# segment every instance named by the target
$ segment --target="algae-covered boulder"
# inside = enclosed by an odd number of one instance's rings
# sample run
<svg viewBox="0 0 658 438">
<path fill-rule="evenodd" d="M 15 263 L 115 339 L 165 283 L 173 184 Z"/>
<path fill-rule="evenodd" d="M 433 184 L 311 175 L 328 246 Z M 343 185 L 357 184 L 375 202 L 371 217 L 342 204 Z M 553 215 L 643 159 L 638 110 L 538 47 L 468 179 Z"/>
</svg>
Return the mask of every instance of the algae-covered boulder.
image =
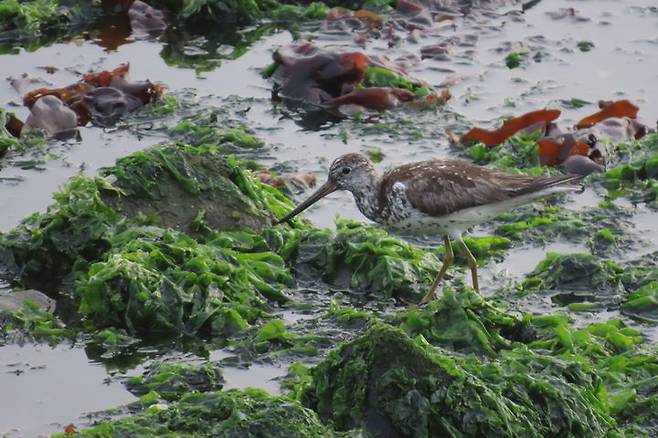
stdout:
<svg viewBox="0 0 658 438">
<path fill-rule="evenodd" d="M 276 190 L 253 181 L 247 177 L 236 160 L 223 156 L 213 147 L 194 147 L 177 144 L 172 144 L 133 154 L 118 160 L 115 166 L 104 170 L 105 174 L 120 191 L 106 192 L 103 197 L 104 201 L 123 215 L 133 218 L 141 216 L 156 216 L 162 225 L 189 233 L 194 232 L 196 228 L 195 220 L 202 214 L 205 223 L 208 227 L 219 230 L 241 228 L 259 229 L 272 223 L 273 213 L 283 213 L 290 202 Z"/>
<path fill-rule="evenodd" d="M 78 432 L 75 436 L 90 437 L 125 437 L 129 436 L 214 437 L 232 438 L 237 437 L 320 438 L 335 436 L 331 428 L 322 424 L 314 412 L 302 406 L 297 402 L 284 397 L 270 396 L 262 390 L 247 389 L 242 391 L 235 390 L 190 394 L 183 396 L 180 401 L 169 405 L 155 404 L 144 413 L 124 418 L 89 429 Z M 59 435 L 63 438 L 69 435 Z"/>
<path fill-rule="evenodd" d="M 513 437 L 576 436 L 589 437 L 603 436 L 614 423 L 594 394 L 593 387 L 584 384 L 576 385 L 558 374 L 544 375 L 541 369 L 542 362 L 534 354 L 534 364 L 528 364 L 514 357 L 498 362 L 485 363 L 473 357 L 462 359 L 427 345 L 421 346 L 400 330 L 384 324 L 378 324 L 363 336 L 343 345 L 312 371 L 313 380 L 301 395 L 303 403 L 318 412 L 323 421 L 331 421 L 339 431 L 362 427 L 377 436 L 424 437 L 434 436 Z M 538 356 L 550 363 L 551 357 Z"/>
<path fill-rule="evenodd" d="M 261 183 L 244 172 L 237 161 L 223 156 L 211 145 L 198 148 L 175 144 L 133 154 L 119 160 L 115 166 L 104 170 L 105 178 L 75 177 L 60 191 L 53 195 L 55 202 L 45 213 L 37 213 L 24 220 L 18 227 L 0 236 L 0 262 L 12 276 L 26 286 L 49 292 L 55 291 L 62 279 L 70 273 L 73 263 L 79 259 L 90 262 L 97 260 L 110 248 L 112 237 L 132 224 L 148 221 L 193 233 L 199 226 L 214 229 L 239 228 L 259 228 L 270 224 L 273 216 L 280 217 L 290 209 L 292 203 L 277 190 Z"/>
</svg>

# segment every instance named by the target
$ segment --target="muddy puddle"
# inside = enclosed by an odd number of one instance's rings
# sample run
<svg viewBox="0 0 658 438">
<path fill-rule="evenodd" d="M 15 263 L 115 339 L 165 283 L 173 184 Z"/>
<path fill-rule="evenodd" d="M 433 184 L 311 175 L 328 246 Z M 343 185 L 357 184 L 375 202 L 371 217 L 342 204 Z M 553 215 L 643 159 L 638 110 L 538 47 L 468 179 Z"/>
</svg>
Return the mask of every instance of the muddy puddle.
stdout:
<svg viewBox="0 0 658 438">
<path fill-rule="evenodd" d="M 520 14 L 520 4 L 488 5 L 468 16 L 439 23 L 438 30 L 390 45 L 391 40 L 372 38 L 357 46 L 352 35 L 330 32 L 314 21 L 295 26 L 294 35 L 281 26 L 252 26 L 218 32 L 218 36 L 177 48 L 188 56 L 183 67 L 169 58 L 172 42 L 126 38 L 115 48 L 92 31 L 28 51 L 20 47 L 0 53 L 0 105 L 24 121 L 30 113 L 22 104 L 22 94 L 36 87 L 62 87 L 77 81 L 83 72 L 115 69 L 121 63 L 130 63 L 130 77 L 162 83 L 181 106 L 176 112 L 156 114 L 145 108 L 125 117 L 112 127 L 81 127 L 76 137 L 62 141 L 51 140 L 34 152 L 9 152 L 0 162 L 0 233 L 9 231 L 34 212 L 43 212 L 52 202 L 52 194 L 74 175 L 97 175 L 100 168 L 113 165 L 116 159 L 169 140 L 171 128 L 184 118 L 203 117 L 216 111 L 229 122 L 248 125 L 269 147 L 238 153 L 268 168 L 314 175 L 323 182 L 332 159 L 347 152 L 382 153 L 381 168 L 412 160 L 459 156 L 450 145 L 448 131 L 464 132 L 471 126 L 495 127 L 503 115 L 518 115 L 549 106 L 562 110 L 561 123 L 570 124 L 598 110 L 597 101 L 627 99 L 639 106 L 641 119 L 654 128 L 658 119 L 658 11 L 654 0 L 633 0 L 625 2 L 542 0 Z M 422 112 L 395 110 L 339 120 L 317 119 L 272 100 L 272 83 L 260 73 L 271 61 L 274 50 L 296 39 L 311 39 L 320 47 L 359 50 L 405 63 L 408 73 L 438 91 L 449 88 L 452 98 L 444 107 Z M 81 428 L 94 422 L 85 416 L 138 400 L 123 385 L 126 378 L 143 372 L 143 364 L 103 362 L 80 346 L 25 343 L 0 346 L 0 436 L 29 437 L 61 432 L 68 423 Z M 300 307 L 285 307 L 272 313 L 296 333 L 323 333 L 324 340 L 315 340 L 316 355 L 269 356 L 264 359 L 235 347 L 211 345 L 204 351 L 176 347 L 161 355 L 161 345 L 142 355 L 150 360 L 192 357 L 196 363 L 223 363 L 224 389 L 259 387 L 273 394 L 282 393 L 281 378 L 296 360 L 311 365 L 320 361 L 330 346 L 350 337 L 350 330 L 327 327 L 325 318 L 331 295 L 339 290 L 349 297 L 346 302 L 363 304 L 363 297 L 313 279 L 304 285 L 314 292 L 292 291 Z M 591 253 L 592 245 L 583 239 L 557 238 L 516 244 L 482 268 L 482 283 L 514 285 L 530 274 L 547 253 Z M 604 255 L 619 263 L 637 260 L 658 250 L 658 217 L 654 209 L 619 200 L 625 211 L 629 245 Z M 336 216 L 368 223 L 355 207 L 351 195 L 339 191 L 305 213 L 315 227 L 334 228 Z M 650 342 L 658 343 L 657 326 L 640 324 L 617 311 L 571 313 L 576 326 L 619 318 L 640 329 Z M 571 195 L 562 205 L 570 212 L 590 211 L 606 198 L 602 192 L 590 189 Z M 549 298 L 534 296 L 520 299 L 522 309 L 542 315 L 561 307 Z M 491 237 L 500 223 L 478 226 L 472 234 Z M 521 54 L 518 68 L 506 67 L 506 56 L 513 51 Z M 424 248 L 440 244 L 441 236 L 428 236 L 417 243 Z M 365 304 L 363 308 L 384 314 L 395 306 L 388 302 L 379 307 Z M 431 49 L 447 40 L 456 41 L 446 52 Z M 300 190 L 292 196 L 298 202 L 309 193 Z M 485 295 L 494 294 L 496 288 L 484 286 Z M 48 66 L 56 67 L 51 74 L 43 68 Z"/>
</svg>

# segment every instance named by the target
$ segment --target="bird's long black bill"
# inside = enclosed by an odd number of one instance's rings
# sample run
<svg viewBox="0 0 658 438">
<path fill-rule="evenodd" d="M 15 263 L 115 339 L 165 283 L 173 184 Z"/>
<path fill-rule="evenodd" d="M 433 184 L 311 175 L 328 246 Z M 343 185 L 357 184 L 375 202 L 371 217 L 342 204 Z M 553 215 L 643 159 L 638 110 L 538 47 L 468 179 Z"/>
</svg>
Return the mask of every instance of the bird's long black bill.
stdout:
<svg viewBox="0 0 658 438">
<path fill-rule="evenodd" d="M 331 193 L 337 190 L 336 184 L 330 181 L 328 181 L 323 185 L 314 193 L 307 199 L 300 204 L 291 212 L 281 219 L 276 222 L 276 224 L 284 223 L 288 221 L 311 206 L 316 202 Z"/>
</svg>

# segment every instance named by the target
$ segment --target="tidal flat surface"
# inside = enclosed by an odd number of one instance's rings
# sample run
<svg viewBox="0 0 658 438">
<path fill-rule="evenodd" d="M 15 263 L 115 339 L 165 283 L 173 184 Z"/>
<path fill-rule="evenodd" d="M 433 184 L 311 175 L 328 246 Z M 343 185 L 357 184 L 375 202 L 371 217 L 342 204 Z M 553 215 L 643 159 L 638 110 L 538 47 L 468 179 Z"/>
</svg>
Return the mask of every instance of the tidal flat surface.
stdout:
<svg viewBox="0 0 658 438">
<path fill-rule="evenodd" d="M 448 141 L 448 130 L 463 132 L 470 126 L 496 127 L 501 117 L 553 106 L 562 109 L 561 124 L 570 124 L 598 110 L 596 101 L 627 99 L 639 106 L 641 119 L 654 128 L 658 119 L 658 9 L 654 0 L 609 1 L 605 0 L 544 0 L 521 14 L 518 2 L 501 5 L 493 12 L 449 21 L 436 32 L 390 47 L 386 40 L 369 40 L 364 48 L 356 45 L 352 34 L 339 35 L 324 33 L 320 23 L 311 22 L 295 28 L 295 37 L 311 39 L 322 48 L 348 47 L 395 60 L 409 60 L 408 73 L 439 91 L 448 87 L 453 98 L 437 111 L 409 112 L 402 109 L 366 117 L 316 123 L 272 100 L 271 83 L 260 74 L 276 49 L 294 40 L 291 31 L 271 25 L 239 55 L 225 56 L 252 34 L 254 27 L 228 31 L 212 49 L 193 40 L 183 50 L 204 62 L 216 62 L 212 70 L 176 66 L 165 57 L 167 41 L 128 38 L 118 47 L 105 48 L 97 34 L 78 35 L 27 51 L 18 45 L 0 55 L 0 105 L 25 120 L 30 111 L 21 104 L 23 92 L 42 86 L 62 87 L 77 81 L 83 72 L 113 69 L 121 63 L 130 63 L 130 77 L 163 83 L 183 107 L 172 115 L 132 114 L 108 129 L 92 126 L 79 128 L 79 138 L 50 142 L 38 152 L 10 152 L 0 163 L 0 233 L 9 231 L 34 212 L 46 211 L 54 192 L 75 174 L 93 175 L 119 158 L 168 140 L 167 129 L 186 116 L 206 114 L 227 107 L 232 118 L 249 126 L 269 147 L 240 155 L 265 166 L 312 174 L 324 182 L 330 162 L 341 153 L 383 151 L 380 169 L 407 161 L 458 156 Z M 118 379 L 142 371 L 140 361 L 120 363 L 88 353 L 82 346 L 55 345 L 0 345 L 0 435 L 30 437 L 59 432 L 68 424 L 88 425 L 85 415 L 137 400 Z M 225 388 L 260 387 L 276 394 L 281 391 L 278 378 L 285 374 L 291 359 L 259 361 L 252 357 L 226 361 L 240 352 L 213 345 L 204 352 L 158 346 L 139 351 L 144 363 L 165 355 L 174 358 L 189 355 L 226 363 Z M 530 273 L 549 251 L 564 253 L 589 251 L 587 242 L 559 239 L 545 244 L 534 242 L 510 248 L 503 258 L 482 267 L 483 279 L 512 283 Z M 658 250 L 658 215 L 654 209 L 629 204 L 628 226 L 635 243 L 609 257 L 617 262 L 633 260 Z M 305 213 L 317 227 L 333 227 L 336 216 L 368 222 L 357 210 L 349 193 L 339 191 Z M 328 305 L 329 297 L 305 303 L 304 292 L 297 291 L 294 296 L 312 311 L 286 309 L 280 318 L 300 332 L 314 332 L 317 310 Z M 650 342 L 658 343 L 656 326 L 638 324 L 616 312 L 573 313 L 572 318 L 582 324 L 620 317 L 641 330 Z M 605 194 L 589 190 L 567 196 L 566 209 L 577 212 L 605 200 Z M 452 38 L 468 40 L 469 44 L 457 44 L 441 59 L 420 59 L 421 48 Z M 560 307 L 544 297 L 523 300 L 525 310 L 542 314 Z M 514 50 L 525 54 L 521 67 L 512 69 L 506 67 L 505 56 Z M 478 236 L 492 235 L 496 225 L 484 224 L 473 231 Z M 364 307 L 388 313 L 392 303 L 370 304 Z M 330 287 L 318 281 L 303 286 L 329 293 Z M 431 247 L 441 241 L 440 236 L 426 236 L 421 245 Z M 555 16 L 556 11 L 575 8 L 577 15 Z M 578 48 L 581 41 L 594 43 L 587 52 Z M 574 98 L 586 102 L 581 106 L 567 103 Z M 13 87 L 11 79 L 30 78 Z M 45 72 L 44 66 L 57 67 L 53 74 Z M 321 357 L 301 361 L 315 364 Z M 349 337 L 341 332 L 333 341 Z M 297 202 L 309 192 L 296 194 Z"/>
</svg>

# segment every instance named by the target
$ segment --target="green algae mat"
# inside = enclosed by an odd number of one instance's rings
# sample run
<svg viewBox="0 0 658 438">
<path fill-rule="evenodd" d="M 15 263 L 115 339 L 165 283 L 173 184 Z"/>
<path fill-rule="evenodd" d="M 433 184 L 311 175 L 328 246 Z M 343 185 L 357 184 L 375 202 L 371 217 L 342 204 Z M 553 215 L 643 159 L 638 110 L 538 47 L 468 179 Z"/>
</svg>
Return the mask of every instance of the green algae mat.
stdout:
<svg viewBox="0 0 658 438">
<path fill-rule="evenodd" d="M 655 310 L 655 257 L 620 264 L 591 254 L 550 254 L 523 281 L 500 292 L 500 297 L 483 297 L 463 285 L 460 276 L 449 280 L 440 299 L 422 308 L 367 312 L 333 301 L 320 321 L 299 333 L 271 315 L 278 307 L 306 301 L 293 291 L 310 276 L 322 278 L 327 284 L 360 292 L 373 299 L 418 301 L 438 268 L 441 253 L 400 240 L 380 229 L 341 219 L 334 231 L 318 229 L 300 220 L 291 226 L 271 227 L 272 221 L 288 212 L 293 204 L 276 190 L 256 180 L 238 159 L 224 156 L 217 147 L 195 147 L 176 142 L 123 158 L 97 178 L 77 177 L 55 196 L 55 202 L 46 212 L 34 214 L 15 229 L 0 236 L 0 253 L 8 275 L 27 287 L 39 287 L 57 300 L 65 296 L 72 315 L 56 317 L 28 301 L 17 311 L 3 313 L 2 337 L 10 340 L 18 334 L 51 343 L 80 338 L 106 350 L 129 347 L 141 337 L 187 338 L 210 343 L 227 343 L 251 357 L 316 357 L 317 366 L 291 366 L 287 395 L 273 396 L 258 390 L 223 390 L 222 366 L 205 363 L 153 362 L 143 374 L 125 381 L 128 389 L 141 398 L 130 407 L 131 415 L 79 432 L 85 436 L 163 435 L 168 436 L 351 436 L 358 433 L 379 436 L 649 436 L 656 432 L 658 352 L 636 329 L 617 319 L 576 327 L 567 313 L 532 315 L 504 303 L 533 294 L 568 295 L 566 311 L 614 307 L 640 321 L 651 321 Z M 514 235 L 501 224 L 499 231 L 513 238 L 483 237 L 467 240 L 484 264 L 514 244 Z M 499 220 L 530 230 L 554 226 L 549 214 L 543 222 L 509 214 Z M 331 340 L 331 331 L 352 339 L 340 344 Z M 181 206 L 182 216 L 167 216 L 171 204 Z M 582 229 L 578 232 L 597 236 L 600 231 Z"/>
<path fill-rule="evenodd" d="M 9 389 L 0 398 L 0 435 L 17 436 L 176 437 L 658 437 L 658 251 L 655 222 L 658 205 L 658 137 L 651 111 L 656 109 L 647 79 L 655 60 L 655 6 L 649 2 L 513 2 L 349 0 L 158 0 L 150 1 L 0 0 L 0 62 L 7 71 L 7 87 L 0 89 L 0 189 L 9 201 L 1 200 L 0 277 L 0 387 Z M 382 168 L 424 158 L 457 157 L 499 170 L 530 175 L 560 175 L 573 153 L 597 170 L 583 179 L 583 193 L 555 197 L 504 213 L 463 239 L 481 265 L 482 295 L 469 288 L 467 259 L 459 246 L 438 300 L 418 305 L 440 267 L 445 251 L 433 238 L 403 238 L 354 214 L 351 197 L 333 197 L 288 224 L 275 225 L 325 174 L 331 159 L 346 151 L 366 153 Z M 82 123 L 74 137 L 54 138 L 32 130 L 16 136 L 16 122 L 38 113 L 22 104 L 26 91 L 45 86 L 61 93 L 83 89 L 72 103 L 102 113 L 94 104 L 117 94 L 120 98 L 102 114 L 111 124 Z M 131 112 L 128 94 L 146 83 L 111 74 L 117 59 L 167 93 Z M 527 110 L 550 118 L 499 141 L 460 144 L 471 128 L 499 135 Z M 634 110 L 592 127 L 575 128 L 592 114 L 622 103 Z M 568 145 L 549 166 L 546 138 Z M 88 76 L 109 81 L 90 91 Z M 79 352 L 85 365 L 79 372 L 73 356 Z M 589 32 L 615 39 L 582 39 Z M 40 386 L 23 383 L 41 376 Z M 591 89 L 605 77 L 605 89 Z M 47 355 L 58 349 L 59 362 Z"/>
</svg>

